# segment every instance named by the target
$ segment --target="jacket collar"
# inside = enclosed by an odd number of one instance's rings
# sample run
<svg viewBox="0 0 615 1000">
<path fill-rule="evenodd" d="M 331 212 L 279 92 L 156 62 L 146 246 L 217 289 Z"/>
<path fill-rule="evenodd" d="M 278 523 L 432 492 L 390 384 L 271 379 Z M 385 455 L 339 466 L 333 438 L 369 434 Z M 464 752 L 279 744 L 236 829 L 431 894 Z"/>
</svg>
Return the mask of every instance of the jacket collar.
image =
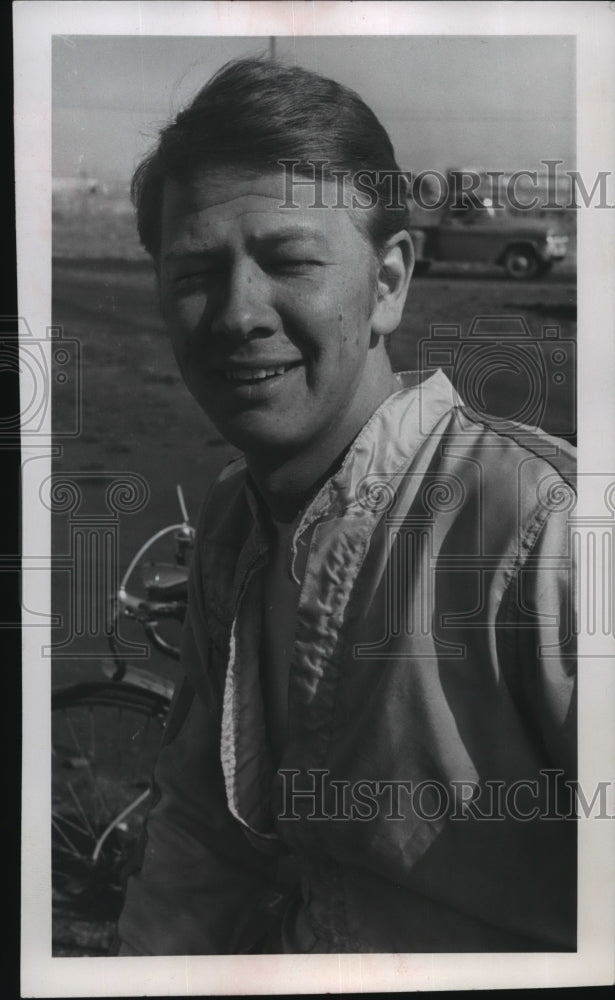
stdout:
<svg viewBox="0 0 615 1000">
<path fill-rule="evenodd" d="M 340 468 L 322 488 L 305 511 L 298 528 L 297 537 L 317 518 L 324 515 L 339 516 L 363 503 L 370 481 L 367 477 L 379 472 L 383 474 L 391 473 L 411 460 L 439 422 L 448 415 L 455 406 L 462 405 L 461 400 L 446 375 L 440 369 L 422 381 L 420 372 L 401 372 L 396 375 L 400 388 L 386 399 L 374 413 L 355 439 Z"/>
<path fill-rule="evenodd" d="M 302 515 L 295 533 L 294 543 L 320 517 L 341 516 L 353 508 L 364 507 L 365 494 L 369 489 L 370 478 L 376 471 L 388 475 L 412 459 L 440 421 L 448 417 L 452 409 L 464 403 L 443 371 L 439 369 L 425 378 L 422 372 L 396 372 L 399 389 L 391 394 L 377 409 L 361 430 L 350 447 L 341 466 L 312 499 Z M 247 501 L 254 519 L 257 535 L 264 539 L 268 536 L 264 504 L 248 474 L 246 478 Z"/>
</svg>

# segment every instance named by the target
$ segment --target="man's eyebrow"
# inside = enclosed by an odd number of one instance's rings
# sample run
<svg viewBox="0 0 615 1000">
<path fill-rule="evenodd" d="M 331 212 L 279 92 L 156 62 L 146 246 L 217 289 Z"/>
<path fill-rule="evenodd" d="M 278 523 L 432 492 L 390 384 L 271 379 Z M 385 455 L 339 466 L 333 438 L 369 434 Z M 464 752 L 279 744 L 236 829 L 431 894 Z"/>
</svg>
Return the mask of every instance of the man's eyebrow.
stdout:
<svg viewBox="0 0 615 1000">
<path fill-rule="evenodd" d="M 247 242 L 248 252 L 255 253 L 263 252 L 266 254 L 270 253 L 285 252 L 286 247 L 290 252 L 313 253 L 320 254 L 327 253 L 329 244 L 325 234 L 302 226 L 291 226 L 281 229 L 277 228 L 250 236 Z"/>
<path fill-rule="evenodd" d="M 254 241 L 258 243 L 274 243 L 289 242 L 295 240 L 302 240 L 309 241 L 325 245 L 327 243 L 325 235 L 318 231 L 307 227 L 295 225 L 273 229 L 253 237 Z"/>
<path fill-rule="evenodd" d="M 162 255 L 162 262 L 187 262 L 193 260 L 201 260 L 218 255 L 218 252 L 210 248 L 204 247 L 199 249 L 173 249 L 168 251 Z"/>
<path fill-rule="evenodd" d="M 314 243 L 322 248 L 327 246 L 326 236 L 318 231 L 303 226 L 295 225 L 272 230 L 251 236 L 247 243 L 257 246 L 278 245 L 289 242 L 297 242 L 301 241 Z M 171 249 L 161 256 L 164 263 L 197 261 L 218 256 L 225 251 L 210 247 L 204 246 L 199 248 Z"/>
</svg>

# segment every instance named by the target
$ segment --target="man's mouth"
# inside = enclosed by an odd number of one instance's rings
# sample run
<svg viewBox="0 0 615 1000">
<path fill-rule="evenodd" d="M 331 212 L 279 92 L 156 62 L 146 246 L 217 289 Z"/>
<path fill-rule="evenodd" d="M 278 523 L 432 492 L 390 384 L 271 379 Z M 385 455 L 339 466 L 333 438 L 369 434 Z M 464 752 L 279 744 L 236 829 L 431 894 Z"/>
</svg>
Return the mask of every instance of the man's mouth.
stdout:
<svg viewBox="0 0 615 1000">
<path fill-rule="evenodd" d="M 279 376 L 283 375 L 290 370 L 299 366 L 301 361 L 292 362 L 260 367 L 235 367 L 221 370 L 227 381 L 238 383 L 248 383 L 261 382 Z"/>
</svg>

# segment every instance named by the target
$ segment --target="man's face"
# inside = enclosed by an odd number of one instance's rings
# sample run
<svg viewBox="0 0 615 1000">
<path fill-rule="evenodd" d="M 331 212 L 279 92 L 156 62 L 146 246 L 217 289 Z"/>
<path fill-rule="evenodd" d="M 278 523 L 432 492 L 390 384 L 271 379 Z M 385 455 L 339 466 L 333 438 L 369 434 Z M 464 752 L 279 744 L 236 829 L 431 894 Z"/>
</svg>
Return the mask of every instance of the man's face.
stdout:
<svg viewBox="0 0 615 1000">
<path fill-rule="evenodd" d="M 226 439 L 249 454 L 295 454 L 335 435 L 342 422 L 356 433 L 380 400 L 370 407 L 370 386 L 377 383 L 383 352 L 373 350 L 370 319 L 375 299 L 377 260 L 351 209 L 312 209 L 313 188 L 299 186 L 292 195 L 301 208 L 281 209 L 285 197 L 281 175 L 254 175 L 203 171 L 184 181 L 167 181 L 164 193 L 161 246 L 158 270 L 162 308 L 182 375 L 192 394 Z M 324 203 L 335 204 L 336 192 L 324 190 Z"/>
</svg>

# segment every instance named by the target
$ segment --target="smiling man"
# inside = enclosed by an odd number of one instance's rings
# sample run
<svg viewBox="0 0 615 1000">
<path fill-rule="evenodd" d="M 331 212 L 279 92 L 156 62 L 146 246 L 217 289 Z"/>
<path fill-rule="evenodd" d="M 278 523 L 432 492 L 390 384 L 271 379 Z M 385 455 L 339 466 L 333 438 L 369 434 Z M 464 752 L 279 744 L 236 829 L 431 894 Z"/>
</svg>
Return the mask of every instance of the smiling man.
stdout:
<svg viewBox="0 0 615 1000">
<path fill-rule="evenodd" d="M 162 311 L 185 384 L 219 429 L 245 456 L 224 469 L 203 508 L 197 536 L 182 654 L 185 679 L 178 689 L 155 774 L 153 802 L 120 923 L 123 955 L 261 952 L 426 951 L 551 951 L 575 948 L 575 831 L 565 781 L 574 776 L 574 670 L 568 521 L 572 451 L 536 429 L 491 421 L 467 410 L 444 375 L 393 374 L 385 343 L 402 318 L 413 262 L 406 204 L 391 197 L 391 176 L 400 176 L 389 137 L 358 95 L 305 69 L 242 59 L 223 68 L 166 130 L 134 178 L 140 237 L 155 261 Z"/>
<path fill-rule="evenodd" d="M 294 192 L 294 207 L 284 212 L 284 172 L 259 174 L 231 166 L 224 170 L 202 170 L 185 181 L 168 181 L 163 198 L 159 277 L 163 312 L 186 385 L 227 439 L 249 455 L 250 469 L 273 512 L 296 514 L 308 494 L 381 403 L 397 387 L 386 352 L 384 337 L 398 327 L 410 277 L 412 253 L 407 229 L 393 235 L 378 260 L 366 230 L 366 212 L 312 207 L 316 186 L 303 185 Z M 323 181 L 323 194 L 335 198 L 334 181 Z"/>
</svg>

